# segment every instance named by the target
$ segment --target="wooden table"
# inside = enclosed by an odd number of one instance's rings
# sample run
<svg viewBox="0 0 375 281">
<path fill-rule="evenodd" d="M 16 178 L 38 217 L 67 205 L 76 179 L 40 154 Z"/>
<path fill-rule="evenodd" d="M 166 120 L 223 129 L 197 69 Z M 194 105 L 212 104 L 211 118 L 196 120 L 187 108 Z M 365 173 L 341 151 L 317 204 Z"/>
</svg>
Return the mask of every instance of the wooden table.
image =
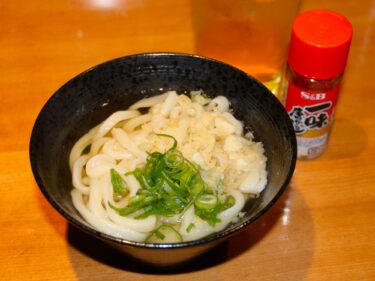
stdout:
<svg viewBox="0 0 375 281">
<path fill-rule="evenodd" d="M 299 162 L 290 186 L 276 205 L 253 226 L 217 249 L 194 266 L 164 274 L 158 274 L 122 257 L 73 228 L 51 207 L 41 194 L 32 176 L 28 156 L 28 144 L 33 123 L 41 107 L 56 89 L 76 74 L 100 62 L 127 54 L 151 51 L 167 51 L 194 52 L 194 46 L 190 4 L 188 0 L 78 0 L 34 1 L 20 0 L 0 2 L 0 187 L 0 224 L 0 280 L 233 280 L 375 280 L 375 120 L 374 116 L 375 72 L 375 0 L 356 1 L 306 0 L 301 9 L 326 8 L 336 10 L 350 19 L 354 26 L 355 33 L 329 148 L 323 156 L 313 161 Z"/>
</svg>

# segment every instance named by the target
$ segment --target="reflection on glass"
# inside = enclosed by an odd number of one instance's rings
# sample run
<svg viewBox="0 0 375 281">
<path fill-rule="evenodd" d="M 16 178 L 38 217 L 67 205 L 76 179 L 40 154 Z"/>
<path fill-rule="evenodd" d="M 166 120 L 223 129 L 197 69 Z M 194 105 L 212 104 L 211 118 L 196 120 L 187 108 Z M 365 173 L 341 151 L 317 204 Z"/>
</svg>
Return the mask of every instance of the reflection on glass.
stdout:
<svg viewBox="0 0 375 281">
<path fill-rule="evenodd" d="M 142 6 L 145 2 L 147 0 L 86 0 L 87 5 L 91 7 L 92 8 L 106 10 L 115 10 L 113 9 L 119 10 L 117 9 L 125 10 L 129 10 Z"/>
<path fill-rule="evenodd" d="M 285 205 L 283 209 L 281 220 L 283 226 L 285 226 L 289 225 L 290 221 L 290 207 L 289 209 L 290 202 L 290 198 L 289 198 L 285 201 Z"/>
</svg>

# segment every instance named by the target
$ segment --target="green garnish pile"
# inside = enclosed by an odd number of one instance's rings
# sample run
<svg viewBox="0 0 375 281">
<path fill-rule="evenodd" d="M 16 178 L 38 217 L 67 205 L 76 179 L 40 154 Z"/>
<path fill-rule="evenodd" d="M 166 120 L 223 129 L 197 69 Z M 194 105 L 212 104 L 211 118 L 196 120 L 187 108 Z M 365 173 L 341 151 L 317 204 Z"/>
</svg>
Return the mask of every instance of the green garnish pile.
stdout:
<svg viewBox="0 0 375 281">
<path fill-rule="evenodd" d="M 109 206 L 116 211 L 122 216 L 126 216 L 137 212 L 136 219 L 144 219 L 151 215 L 157 215 L 169 217 L 179 214 L 183 214 L 188 208 L 194 204 L 195 208 L 195 214 L 213 226 L 220 221 L 218 214 L 224 210 L 234 205 L 234 198 L 231 196 L 219 196 L 216 194 L 215 187 L 209 187 L 202 178 L 199 172 L 199 165 L 191 162 L 183 156 L 181 152 L 177 149 L 177 140 L 172 136 L 161 134 L 157 136 L 172 138 L 174 142 L 172 146 L 164 153 L 157 152 L 149 153 L 146 165 L 128 173 L 126 175 L 133 174 L 142 187 L 135 196 L 129 199 L 129 204 L 123 208 L 117 208 L 109 203 Z M 111 178 L 115 199 L 125 197 L 128 192 L 124 182 L 119 174 L 113 168 L 111 171 Z M 189 232 L 193 226 L 191 225 L 187 231 Z"/>
</svg>

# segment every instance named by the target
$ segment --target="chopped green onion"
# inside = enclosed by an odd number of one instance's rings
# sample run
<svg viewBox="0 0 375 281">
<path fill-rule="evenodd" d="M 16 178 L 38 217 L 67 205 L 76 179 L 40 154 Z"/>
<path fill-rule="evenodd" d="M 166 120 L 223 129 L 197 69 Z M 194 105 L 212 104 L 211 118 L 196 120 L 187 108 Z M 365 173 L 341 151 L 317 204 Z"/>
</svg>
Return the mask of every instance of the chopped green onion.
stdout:
<svg viewBox="0 0 375 281">
<path fill-rule="evenodd" d="M 108 201 L 108 205 L 114 210 L 117 211 L 119 215 L 124 216 L 130 215 L 131 214 L 141 209 L 156 199 L 150 196 L 147 197 L 143 195 L 135 195 L 137 196 L 130 198 L 129 203 L 126 207 L 122 208 L 118 208 L 114 206 L 109 202 Z"/>
<path fill-rule="evenodd" d="M 166 152 L 164 159 L 164 161 L 167 167 L 172 171 L 177 170 L 177 171 L 181 170 L 182 167 L 183 169 L 184 162 L 184 158 L 181 152 L 177 150 L 168 150 L 170 151 Z"/>
<path fill-rule="evenodd" d="M 194 223 L 190 223 L 188 227 L 186 229 L 187 233 L 188 231 L 188 234 L 195 225 Z"/>
<path fill-rule="evenodd" d="M 230 208 L 235 204 L 235 200 L 233 196 L 228 196 L 225 201 L 222 205 L 221 211 L 223 211 Z"/>
<path fill-rule="evenodd" d="M 218 197 L 212 194 L 201 194 L 195 201 L 195 206 L 202 209 L 211 209 L 215 208 L 218 203 Z"/>
<path fill-rule="evenodd" d="M 121 176 L 115 169 L 111 168 L 110 171 L 111 181 L 113 189 L 114 196 L 114 200 L 117 201 L 121 200 L 124 197 L 129 193 L 129 191 L 125 186 L 124 182 Z"/>
<path fill-rule="evenodd" d="M 205 188 L 204 183 L 202 179 L 199 174 L 194 174 L 190 180 L 189 185 L 189 191 L 191 195 L 196 195 L 202 192 Z"/>
<path fill-rule="evenodd" d="M 172 146 L 169 150 L 173 150 L 177 148 L 177 141 L 173 136 L 165 134 L 160 134 L 160 133 L 155 135 L 163 137 L 171 138 L 174 142 Z"/>
<path fill-rule="evenodd" d="M 125 208 L 117 208 L 108 202 L 109 206 L 122 216 L 126 216 L 138 212 L 135 219 L 144 219 L 151 215 L 159 215 L 168 217 L 180 214 L 181 215 L 194 204 L 196 215 L 205 220 L 211 225 L 214 225 L 221 220 L 217 217 L 221 211 L 231 207 L 234 203 L 234 197 L 227 197 L 222 203 L 215 194 L 209 191 L 207 185 L 202 178 L 199 172 L 200 166 L 194 163 L 185 158 L 177 148 L 177 141 L 174 137 L 163 134 L 157 134 L 158 136 L 171 138 L 173 142 L 172 146 L 164 153 L 156 152 L 148 153 L 147 161 L 144 167 L 136 169 L 124 175 L 133 174 L 141 186 L 135 197 L 130 198 L 129 203 Z M 123 192 L 125 187 L 121 176 L 113 169 L 111 169 L 111 179 L 114 190 Z M 193 226 L 189 226 L 190 231 Z"/>
<path fill-rule="evenodd" d="M 156 229 L 154 232 L 154 233 L 159 239 L 164 240 L 165 239 L 165 235 L 162 234 L 159 230 L 160 229 Z"/>
<path fill-rule="evenodd" d="M 200 205 L 201 201 L 199 201 L 199 196 L 195 202 L 195 214 L 201 218 L 202 219 L 206 221 L 211 225 L 213 226 L 217 223 L 221 221 L 219 217 L 218 216 L 219 213 L 233 206 L 235 202 L 235 200 L 233 196 L 227 196 L 223 202 L 218 201 L 215 206 L 211 208 L 207 208 L 207 205 Z M 204 196 L 210 195 L 212 194 L 204 194 Z M 206 201 L 208 200 L 203 200 Z"/>
<path fill-rule="evenodd" d="M 147 244 L 148 243 L 165 243 L 166 240 L 169 243 L 175 243 L 182 242 L 182 237 L 181 235 L 176 229 L 169 225 L 163 224 L 153 231 L 150 234 L 146 239 Z"/>
</svg>

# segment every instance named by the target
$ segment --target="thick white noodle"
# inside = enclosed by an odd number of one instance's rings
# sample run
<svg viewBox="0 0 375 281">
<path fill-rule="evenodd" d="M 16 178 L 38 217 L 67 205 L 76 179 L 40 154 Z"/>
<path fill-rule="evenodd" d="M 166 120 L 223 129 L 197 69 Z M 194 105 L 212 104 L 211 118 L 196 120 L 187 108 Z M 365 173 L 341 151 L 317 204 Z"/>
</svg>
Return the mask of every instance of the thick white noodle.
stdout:
<svg viewBox="0 0 375 281">
<path fill-rule="evenodd" d="M 127 175 L 129 176 L 125 176 L 125 178 L 124 178 L 128 188 L 129 188 L 129 197 L 131 197 L 135 196 L 137 192 L 141 187 L 139 183 L 134 176 L 135 175 Z"/>
<path fill-rule="evenodd" d="M 147 153 L 139 149 L 129 137 L 127 133 L 123 130 L 119 128 L 116 128 L 112 129 L 112 134 L 113 136 L 122 147 L 127 150 L 134 155 L 143 159 L 146 160 L 147 156 Z"/>
<path fill-rule="evenodd" d="M 93 215 L 102 219 L 107 219 L 108 217 L 106 211 L 103 206 L 103 200 L 102 202 L 103 194 L 103 182 L 101 179 L 95 178 L 91 180 L 90 190 L 90 194 L 87 206 Z"/>
<path fill-rule="evenodd" d="M 162 114 L 155 112 L 157 113 L 153 114 L 151 122 L 150 122 L 152 130 L 156 133 L 163 129 L 167 124 L 167 120 Z"/>
<path fill-rule="evenodd" d="M 134 129 L 143 124 L 150 121 L 152 117 L 152 115 L 150 114 L 144 114 L 137 117 L 133 118 L 129 120 L 124 124 L 122 128 L 126 131 L 129 132 L 133 131 Z"/>
<path fill-rule="evenodd" d="M 90 190 L 90 187 L 85 185 L 82 181 L 82 177 L 83 167 L 85 166 L 88 159 L 87 155 L 84 155 L 80 157 L 74 162 L 72 172 L 72 180 L 73 186 L 79 190 L 82 194 L 89 194 Z"/>
<path fill-rule="evenodd" d="M 168 117 L 171 111 L 176 104 L 177 102 L 178 96 L 176 92 L 174 91 L 170 91 L 166 93 L 168 94 L 168 95 L 166 99 L 163 103 L 161 107 L 160 112 L 163 116 Z"/>
<path fill-rule="evenodd" d="M 90 158 L 95 155 L 98 154 L 101 148 L 107 141 L 111 140 L 111 138 L 109 137 L 103 137 L 98 139 L 97 139 L 92 142 L 90 150 L 89 157 Z"/>
<path fill-rule="evenodd" d="M 94 215 L 86 206 L 83 201 L 82 194 L 78 190 L 74 189 L 71 192 L 73 204 L 78 211 L 87 222 L 99 230 L 115 237 L 124 238 L 133 241 L 141 242 L 145 240 L 148 234 L 149 233 L 144 233 L 138 232 L 123 226 L 118 225 L 106 219 L 103 219 Z"/>
<path fill-rule="evenodd" d="M 130 159 L 132 158 L 132 154 L 128 151 L 123 148 L 115 139 L 110 139 L 110 140 L 106 142 L 103 146 L 103 153 L 116 160 Z"/>
<path fill-rule="evenodd" d="M 197 118 L 201 118 L 202 114 L 203 114 L 204 110 L 203 106 L 198 103 L 193 103 L 192 106 L 195 112 L 195 117 Z"/>
<path fill-rule="evenodd" d="M 118 111 L 114 113 L 103 122 L 99 127 L 97 132 L 94 137 L 94 139 L 97 139 L 106 135 L 116 124 L 120 122 L 140 115 L 141 114 L 137 111 L 133 111 L 127 110 L 129 111 Z"/>
<path fill-rule="evenodd" d="M 107 155 L 103 154 L 97 154 L 88 160 L 86 166 L 86 174 L 91 178 L 96 178 L 104 175 L 107 174 L 110 169 L 115 167 L 115 160 Z"/>
<path fill-rule="evenodd" d="M 166 92 L 166 93 L 159 95 L 143 99 L 133 104 L 133 105 L 128 108 L 131 110 L 136 110 L 140 108 L 144 108 L 151 107 L 157 104 L 164 102 L 164 101 L 167 97 L 169 92 Z"/>
<path fill-rule="evenodd" d="M 74 145 L 72 149 L 70 154 L 69 161 L 70 169 L 74 168 L 73 167 L 74 162 L 79 158 L 86 147 L 91 143 L 93 138 L 97 132 L 99 126 L 97 126 L 92 129 L 86 134 L 81 137 Z"/>
<path fill-rule="evenodd" d="M 182 143 L 185 141 L 187 134 L 187 130 L 190 124 L 190 122 L 188 118 L 184 118 L 179 121 L 179 125 L 175 137 L 178 143 Z"/>
<path fill-rule="evenodd" d="M 180 117 L 182 110 L 181 106 L 177 106 L 179 105 L 175 106 L 174 109 L 173 107 L 170 113 L 170 116 L 168 116 L 172 119 L 178 119 Z"/>
<path fill-rule="evenodd" d="M 144 164 L 146 162 L 142 159 L 138 158 L 134 158 L 130 159 L 125 159 L 121 160 L 118 164 L 118 166 L 122 168 L 126 171 L 132 171 L 137 168 L 140 164 Z"/>
</svg>

